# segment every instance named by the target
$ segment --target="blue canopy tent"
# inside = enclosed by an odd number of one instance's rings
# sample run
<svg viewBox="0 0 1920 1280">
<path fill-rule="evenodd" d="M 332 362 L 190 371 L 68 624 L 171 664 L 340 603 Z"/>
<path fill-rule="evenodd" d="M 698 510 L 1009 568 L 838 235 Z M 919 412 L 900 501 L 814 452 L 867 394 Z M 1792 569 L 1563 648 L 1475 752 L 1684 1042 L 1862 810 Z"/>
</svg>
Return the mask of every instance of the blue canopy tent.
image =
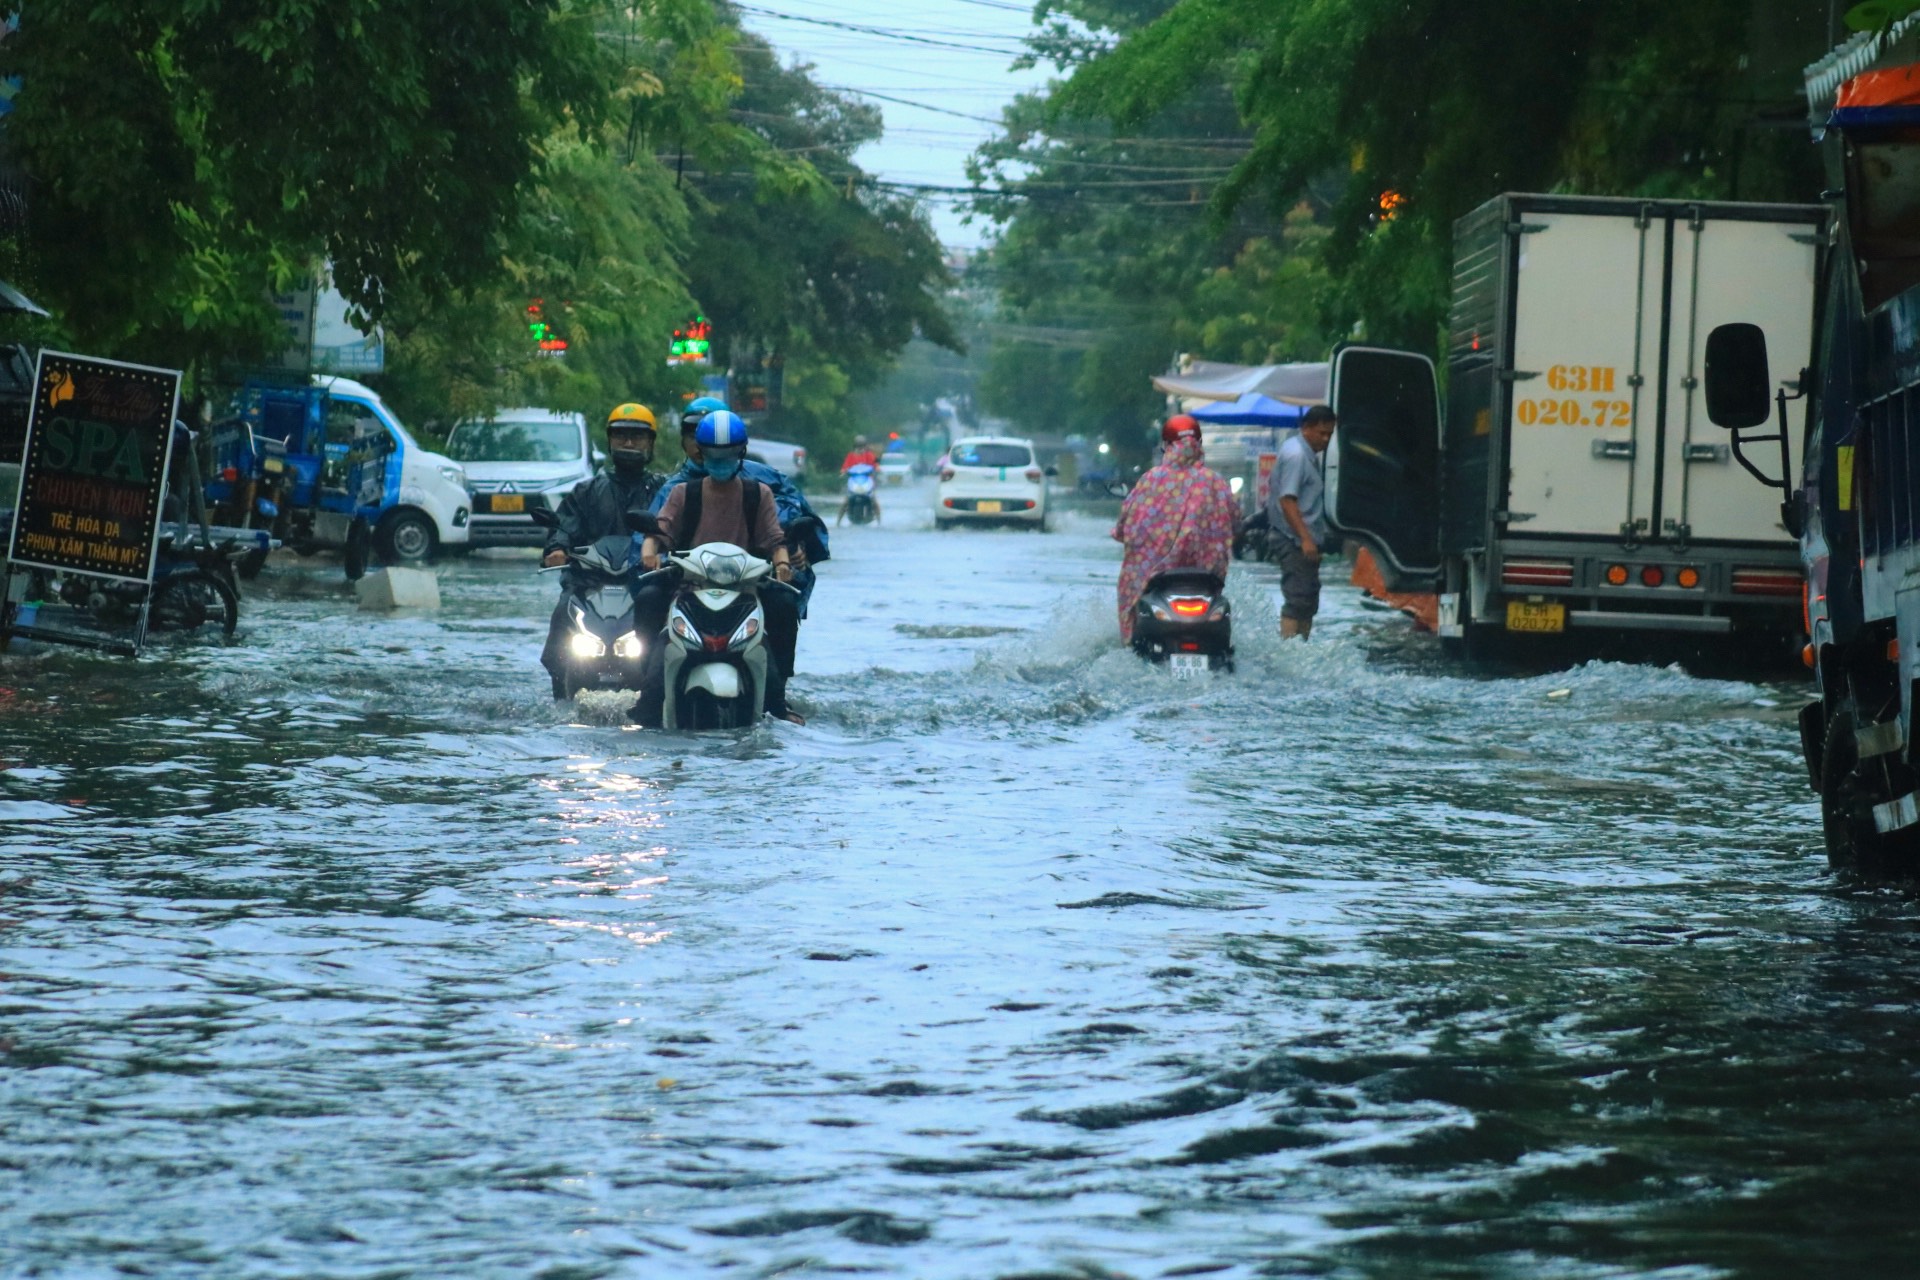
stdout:
<svg viewBox="0 0 1920 1280">
<path fill-rule="evenodd" d="M 1305 406 L 1281 402 L 1259 392 L 1249 392 L 1232 401 L 1217 401 L 1190 411 L 1191 415 L 1204 424 L 1288 428 L 1297 427 Z"/>
</svg>

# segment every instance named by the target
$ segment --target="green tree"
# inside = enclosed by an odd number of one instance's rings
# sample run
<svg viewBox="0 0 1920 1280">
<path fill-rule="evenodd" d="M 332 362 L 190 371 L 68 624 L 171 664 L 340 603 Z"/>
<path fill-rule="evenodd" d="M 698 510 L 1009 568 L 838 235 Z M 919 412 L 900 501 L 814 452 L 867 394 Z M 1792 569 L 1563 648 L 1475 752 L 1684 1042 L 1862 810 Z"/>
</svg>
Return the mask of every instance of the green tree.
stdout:
<svg viewBox="0 0 1920 1280">
<path fill-rule="evenodd" d="M 402 292 L 425 300 L 448 297 L 497 271 L 503 235 L 516 216 L 517 191 L 536 166 L 538 144 L 566 119 L 592 129 L 607 111 L 606 62 L 590 21 L 597 0 L 210 0 L 35 0 L 19 33 L 0 46 L 0 70 L 24 79 L 7 135 L 8 152 L 32 179 L 24 274 L 32 292 L 57 309 L 85 346 L 178 362 L 268 345 L 271 331 L 263 291 L 329 258 L 345 293 L 375 318 Z"/>
</svg>

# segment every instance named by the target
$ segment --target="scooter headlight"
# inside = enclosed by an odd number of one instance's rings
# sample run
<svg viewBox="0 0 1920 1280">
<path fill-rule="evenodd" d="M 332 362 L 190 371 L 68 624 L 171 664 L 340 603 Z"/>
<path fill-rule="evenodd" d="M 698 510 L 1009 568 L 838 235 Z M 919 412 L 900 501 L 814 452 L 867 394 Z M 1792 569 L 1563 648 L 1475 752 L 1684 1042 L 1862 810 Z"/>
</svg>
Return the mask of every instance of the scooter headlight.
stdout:
<svg viewBox="0 0 1920 1280">
<path fill-rule="evenodd" d="M 701 647 L 701 640 L 698 631 L 682 612 L 676 609 L 670 616 L 669 629 L 672 636 L 688 647 L 697 649 Z"/>
<path fill-rule="evenodd" d="M 584 659 L 602 658 L 606 653 L 606 645 L 597 637 L 585 631 L 576 631 L 568 643 L 573 656 Z"/>
<path fill-rule="evenodd" d="M 760 634 L 763 624 L 761 611 L 756 608 L 736 629 L 729 641 L 729 650 L 737 650 L 744 647 Z"/>
<path fill-rule="evenodd" d="M 638 660 L 643 654 L 643 645 L 637 633 L 631 631 L 617 639 L 612 649 L 615 657 L 626 660 Z"/>
</svg>

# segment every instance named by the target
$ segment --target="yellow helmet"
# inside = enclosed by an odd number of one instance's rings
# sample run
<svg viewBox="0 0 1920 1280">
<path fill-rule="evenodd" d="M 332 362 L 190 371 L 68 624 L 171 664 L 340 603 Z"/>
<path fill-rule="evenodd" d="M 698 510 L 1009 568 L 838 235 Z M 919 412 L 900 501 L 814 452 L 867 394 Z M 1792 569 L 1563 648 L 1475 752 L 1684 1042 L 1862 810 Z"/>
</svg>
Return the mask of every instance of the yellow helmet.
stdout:
<svg viewBox="0 0 1920 1280">
<path fill-rule="evenodd" d="M 607 421 L 608 426 L 622 425 L 643 427 L 657 432 L 657 424 L 653 413 L 646 407 L 637 403 L 626 403 L 618 406 L 609 413 Z"/>
</svg>

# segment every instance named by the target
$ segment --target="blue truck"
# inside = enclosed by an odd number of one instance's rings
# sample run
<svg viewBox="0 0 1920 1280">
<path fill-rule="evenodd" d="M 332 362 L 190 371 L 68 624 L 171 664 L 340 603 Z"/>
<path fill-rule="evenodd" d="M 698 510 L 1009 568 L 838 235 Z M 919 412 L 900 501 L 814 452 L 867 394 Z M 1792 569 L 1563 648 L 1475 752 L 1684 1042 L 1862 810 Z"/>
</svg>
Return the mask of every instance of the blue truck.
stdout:
<svg viewBox="0 0 1920 1280">
<path fill-rule="evenodd" d="M 1805 580 L 1806 658 L 1818 695 L 1799 712 L 1800 737 L 1809 782 L 1819 797 L 1826 850 L 1834 870 L 1867 879 L 1906 878 L 1920 871 L 1920 761 L 1912 744 L 1917 682 L 1920 677 L 1920 92 L 1920 15 L 1850 40 L 1806 70 L 1809 119 L 1827 169 L 1830 247 L 1822 263 L 1814 348 L 1808 366 L 1770 346 L 1759 326 L 1735 319 L 1708 334 L 1705 371 L 1708 416 L 1726 431 L 1742 462 L 1780 487 L 1782 522 L 1797 536 Z M 1804 455 L 1796 472 L 1789 454 Z"/>
</svg>

